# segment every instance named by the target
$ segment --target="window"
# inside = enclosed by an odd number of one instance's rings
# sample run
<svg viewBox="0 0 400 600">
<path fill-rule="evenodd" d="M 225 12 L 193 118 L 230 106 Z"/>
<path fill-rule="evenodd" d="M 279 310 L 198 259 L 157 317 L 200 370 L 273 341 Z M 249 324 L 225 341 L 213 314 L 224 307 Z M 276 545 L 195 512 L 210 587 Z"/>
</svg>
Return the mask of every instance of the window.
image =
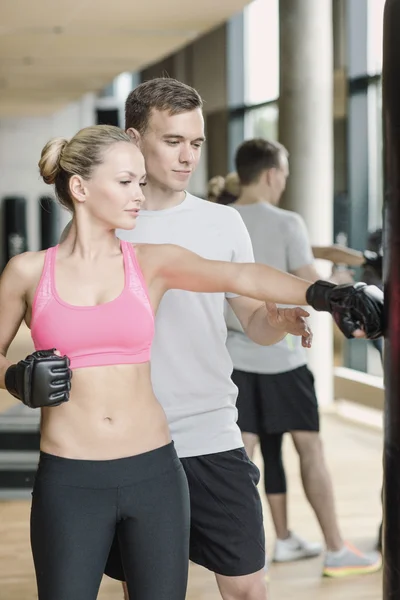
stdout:
<svg viewBox="0 0 400 600">
<path fill-rule="evenodd" d="M 369 104 L 368 117 L 369 121 L 368 126 L 369 137 L 368 150 L 368 160 L 369 164 L 368 175 L 369 202 L 368 209 L 368 227 L 369 231 L 379 228 L 382 224 L 383 194 L 383 157 L 382 104 L 382 83 L 380 79 L 378 82 L 371 82 L 368 87 L 368 106 Z"/>
<path fill-rule="evenodd" d="M 278 136 L 278 106 L 275 104 L 269 104 L 262 107 L 247 110 L 245 117 L 245 126 L 244 131 L 246 139 L 257 137 L 261 137 L 272 140 L 277 140 Z"/>
<path fill-rule="evenodd" d="M 279 92 L 279 0 L 254 0 L 244 9 L 244 46 L 245 104 L 250 105 L 261 104 L 278 98 Z"/>
<path fill-rule="evenodd" d="M 385 0 L 367 0 L 368 5 L 367 28 L 367 55 L 368 75 L 374 75 L 382 73 L 383 44 L 383 21 Z"/>
</svg>

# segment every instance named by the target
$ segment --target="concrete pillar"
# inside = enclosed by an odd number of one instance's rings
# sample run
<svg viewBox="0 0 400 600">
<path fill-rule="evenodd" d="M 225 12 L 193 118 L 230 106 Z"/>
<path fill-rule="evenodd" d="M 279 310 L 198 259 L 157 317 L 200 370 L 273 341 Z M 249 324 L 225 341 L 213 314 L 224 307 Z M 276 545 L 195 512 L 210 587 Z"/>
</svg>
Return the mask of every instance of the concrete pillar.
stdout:
<svg viewBox="0 0 400 600">
<path fill-rule="evenodd" d="M 287 148 L 290 154 L 290 176 L 282 207 L 301 213 L 306 223 L 312 244 L 326 245 L 332 242 L 333 228 L 333 57 L 332 0 L 280 0 L 280 88 L 279 111 L 279 139 Z M 312 321 L 314 332 L 314 348 L 308 353 L 310 367 L 314 372 L 320 404 L 327 404 L 333 400 L 333 345 L 332 322 L 328 315 L 313 314 Z M 317 265 L 325 276 L 329 276 L 330 268 L 323 264 Z"/>
</svg>

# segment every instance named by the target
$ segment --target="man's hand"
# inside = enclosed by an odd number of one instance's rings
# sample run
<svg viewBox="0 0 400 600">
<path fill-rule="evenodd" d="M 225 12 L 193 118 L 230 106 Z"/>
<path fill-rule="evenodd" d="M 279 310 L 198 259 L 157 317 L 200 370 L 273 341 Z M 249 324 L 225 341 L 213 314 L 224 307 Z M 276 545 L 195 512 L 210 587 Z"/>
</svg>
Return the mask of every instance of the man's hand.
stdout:
<svg viewBox="0 0 400 600">
<path fill-rule="evenodd" d="M 299 307 L 293 308 L 279 308 L 273 303 L 266 303 L 268 321 L 270 326 L 274 328 L 296 336 L 302 336 L 302 347 L 309 348 L 311 347 L 313 335 L 307 322 L 306 318 L 310 316 L 308 312 Z"/>
</svg>

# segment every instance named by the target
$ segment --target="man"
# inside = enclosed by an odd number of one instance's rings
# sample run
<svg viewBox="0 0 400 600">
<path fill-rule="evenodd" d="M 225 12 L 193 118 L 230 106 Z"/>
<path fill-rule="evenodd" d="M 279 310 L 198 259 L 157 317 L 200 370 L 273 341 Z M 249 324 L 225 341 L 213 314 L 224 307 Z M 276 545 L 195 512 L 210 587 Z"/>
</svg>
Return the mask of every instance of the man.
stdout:
<svg viewBox="0 0 400 600">
<path fill-rule="evenodd" d="M 172 437 L 188 478 L 191 501 L 191 538 L 190 557 L 193 562 L 204 566 L 215 573 L 223 600 L 266 600 L 264 531 L 260 498 L 256 486 L 259 479 L 259 471 L 245 453 L 240 431 L 236 424 L 236 403 L 237 389 L 230 379 L 232 364 L 225 345 L 224 294 L 200 294 L 169 290 L 161 304 L 156 319 L 156 334 L 152 349 L 152 381 L 156 395 L 164 407 L 170 426 Z M 234 209 L 205 201 L 186 193 L 190 177 L 198 163 L 204 138 L 204 127 L 201 98 L 195 90 L 173 79 L 155 79 L 139 85 L 129 96 L 126 103 L 126 128 L 137 142 L 145 156 L 147 177 L 145 209 L 141 213 L 134 231 L 117 233 L 123 239 L 140 243 L 173 243 L 187 248 L 207 258 L 240 262 L 253 261 L 251 242 L 240 215 Z M 250 299 L 227 294 L 229 302 L 247 334 L 257 343 L 275 343 L 284 337 L 287 331 L 307 337 L 308 333 L 298 313 L 277 311 L 273 305 L 268 311 L 265 304 Z M 105 573 L 124 580 L 116 543 Z"/>
<path fill-rule="evenodd" d="M 307 366 L 307 358 L 296 338 L 288 337 L 274 346 L 265 347 L 255 344 L 247 336 L 230 310 L 227 315 L 229 329 L 227 343 L 234 367 L 232 378 L 239 390 L 238 405 L 238 421 L 248 455 L 252 459 L 256 444 L 260 441 L 265 471 L 265 488 L 277 537 L 273 559 L 279 563 L 314 556 L 323 551 L 319 544 L 311 544 L 289 530 L 287 516 L 286 477 L 281 455 L 283 434 L 289 431 L 299 456 L 302 479 L 305 492 L 323 531 L 327 550 L 323 570 L 324 575 L 339 576 L 373 572 L 380 567 L 381 560 L 378 554 L 364 555 L 344 543 L 337 523 L 331 479 L 325 463 L 319 431 L 319 417 L 313 377 Z M 287 152 L 282 145 L 262 139 L 254 139 L 245 142 L 237 149 L 236 168 L 241 182 L 241 196 L 233 205 L 242 217 L 251 237 L 256 262 L 264 263 L 310 281 L 317 281 L 319 276 L 314 265 L 314 258 L 304 222 L 298 214 L 277 208 L 289 173 Z"/>
</svg>

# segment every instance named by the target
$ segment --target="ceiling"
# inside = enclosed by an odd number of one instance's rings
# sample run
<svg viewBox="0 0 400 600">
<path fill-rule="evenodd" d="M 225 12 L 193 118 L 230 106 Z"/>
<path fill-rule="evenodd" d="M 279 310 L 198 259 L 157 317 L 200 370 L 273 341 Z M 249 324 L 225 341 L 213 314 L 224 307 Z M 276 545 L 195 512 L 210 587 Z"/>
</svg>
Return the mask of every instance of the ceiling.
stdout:
<svg viewBox="0 0 400 600">
<path fill-rule="evenodd" d="M 139 70 L 169 54 L 226 20 L 245 6 L 249 0 L 141 0 L 0 0 L 0 116 L 43 114 L 55 111 L 64 105 L 81 97 L 86 92 L 99 91 L 112 81 L 115 76 L 122 72 Z"/>
</svg>

